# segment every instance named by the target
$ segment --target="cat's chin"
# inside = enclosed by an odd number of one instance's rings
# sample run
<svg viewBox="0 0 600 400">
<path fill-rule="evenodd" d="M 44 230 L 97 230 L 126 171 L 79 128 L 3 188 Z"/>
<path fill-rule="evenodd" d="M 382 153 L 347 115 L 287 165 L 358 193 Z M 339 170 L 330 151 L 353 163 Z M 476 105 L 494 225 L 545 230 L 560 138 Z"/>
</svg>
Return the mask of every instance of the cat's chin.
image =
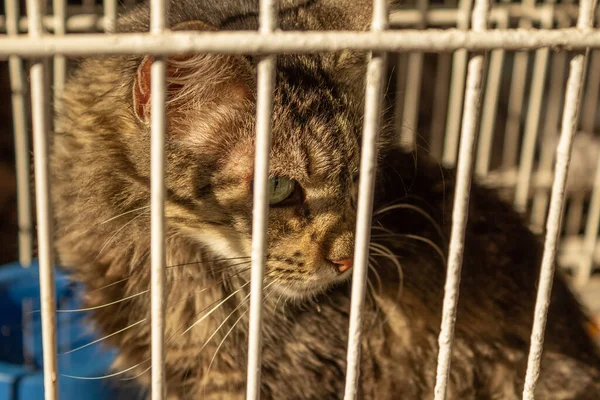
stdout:
<svg viewBox="0 0 600 400">
<path fill-rule="evenodd" d="M 291 300 L 299 301 L 312 299 L 319 295 L 323 294 L 328 291 L 349 281 L 352 274 L 351 269 L 332 278 L 330 277 L 324 279 L 308 281 L 299 285 L 296 281 L 290 284 L 284 282 L 274 286 L 275 291 Z"/>
</svg>

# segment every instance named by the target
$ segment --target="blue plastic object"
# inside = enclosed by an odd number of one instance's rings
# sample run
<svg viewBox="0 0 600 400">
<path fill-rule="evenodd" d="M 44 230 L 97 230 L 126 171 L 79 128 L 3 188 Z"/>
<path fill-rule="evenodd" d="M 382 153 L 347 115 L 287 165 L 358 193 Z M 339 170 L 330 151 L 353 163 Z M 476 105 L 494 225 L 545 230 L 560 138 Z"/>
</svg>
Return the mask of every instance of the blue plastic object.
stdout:
<svg viewBox="0 0 600 400">
<path fill-rule="evenodd" d="M 23 268 L 17 263 L 0 266 L 0 400 L 43 400 L 43 369 L 38 262 L 27 268 Z M 76 379 L 65 375 L 92 378 L 111 374 L 110 367 L 116 355 L 116 351 L 105 347 L 101 342 L 67 354 L 68 350 L 74 349 L 94 341 L 97 337 L 86 320 L 87 313 L 83 312 L 57 314 L 57 330 L 59 377 L 59 396 L 61 400 L 89 400 L 122 399 L 133 400 L 143 398 L 143 393 L 130 382 L 124 382 L 120 376 L 102 379 Z M 59 269 L 55 269 L 55 278 L 58 309 L 81 309 L 82 286 L 69 281 L 67 275 Z"/>
</svg>

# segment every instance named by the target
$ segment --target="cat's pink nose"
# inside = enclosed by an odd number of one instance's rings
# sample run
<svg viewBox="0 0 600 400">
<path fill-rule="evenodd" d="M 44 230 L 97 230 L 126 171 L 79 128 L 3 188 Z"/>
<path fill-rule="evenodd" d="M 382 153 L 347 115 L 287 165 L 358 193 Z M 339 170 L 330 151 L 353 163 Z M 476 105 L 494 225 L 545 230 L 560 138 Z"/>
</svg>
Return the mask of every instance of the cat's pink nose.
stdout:
<svg viewBox="0 0 600 400">
<path fill-rule="evenodd" d="M 347 258 L 345 259 L 331 261 L 335 264 L 338 265 L 338 271 L 341 273 L 353 267 L 353 259 L 351 258 Z"/>
</svg>

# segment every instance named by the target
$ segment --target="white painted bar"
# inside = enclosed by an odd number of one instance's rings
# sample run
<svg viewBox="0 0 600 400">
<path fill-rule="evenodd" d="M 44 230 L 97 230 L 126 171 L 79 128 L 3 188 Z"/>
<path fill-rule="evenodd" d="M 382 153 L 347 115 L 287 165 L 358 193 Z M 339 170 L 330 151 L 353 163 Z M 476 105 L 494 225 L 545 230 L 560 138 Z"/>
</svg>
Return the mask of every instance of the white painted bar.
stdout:
<svg viewBox="0 0 600 400">
<path fill-rule="evenodd" d="M 452 29 L 440 30 L 436 29 L 375 32 L 277 32 L 268 35 L 255 32 L 171 32 L 158 36 L 145 33 L 99 34 L 74 34 L 63 37 L 46 36 L 39 39 L 23 36 L 16 38 L 0 35 L 0 57 L 15 55 L 26 57 L 49 56 L 59 53 L 67 56 L 149 54 L 164 56 L 191 53 L 234 54 L 303 53 L 332 52 L 343 50 L 386 52 L 426 51 L 431 52 L 444 52 L 465 49 L 469 51 L 482 51 L 502 48 L 506 50 L 533 50 L 544 47 L 559 50 L 573 50 L 589 48 L 600 48 L 600 28 L 584 32 L 574 28 L 529 30 L 523 29 L 493 30 L 485 32 L 463 31 Z"/>
<path fill-rule="evenodd" d="M 12 115 L 15 145 L 16 174 L 17 186 L 17 204 L 19 235 L 18 239 L 19 247 L 19 263 L 24 267 L 29 267 L 33 257 L 33 233 L 32 210 L 32 201 L 30 185 L 31 181 L 31 173 L 29 149 L 29 138 L 26 105 L 26 92 L 27 92 L 23 70 L 23 60 L 16 56 L 11 56 L 9 60 L 9 71 L 12 101 Z M 7 22 L 7 35 L 18 35 L 17 23 L 19 14 L 19 0 L 6 0 L 5 7 Z"/>
<path fill-rule="evenodd" d="M 570 161 L 573 138 L 575 134 L 577 125 L 581 90 L 584 78 L 584 66 L 587 55 L 583 54 L 576 54 L 571 60 L 564 107 L 561 133 L 557 149 L 554 183 L 552 189 L 545 242 L 535 309 L 534 320 L 531 336 L 531 344 L 528 359 L 523 396 L 523 400 L 533 400 L 535 388 L 539 377 L 543 347 L 544 335 L 554 276 L 556 252 L 559 239 L 562 213 L 568 169 Z M 583 31 L 589 31 L 592 22 L 595 0 L 582 0 L 577 27 Z"/>
<path fill-rule="evenodd" d="M 517 52 L 514 56 L 511 83 L 508 102 L 508 112 L 504 135 L 504 139 L 502 157 L 502 169 L 507 170 L 517 166 L 521 129 L 521 117 L 524 109 L 524 105 L 529 56 L 528 52 Z M 519 28 L 528 29 L 532 29 L 532 21 L 529 15 L 524 15 L 519 21 Z M 521 3 L 528 7 L 535 6 L 535 0 L 523 0 Z"/>
<path fill-rule="evenodd" d="M 596 166 L 594 186 L 590 203 L 584 239 L 583 253 L 580 257 L 581 261 L 575 277 L 575 284 L 580 287 L 588 282 L 593 271 L 594 257 L 596 250 L 600 224 L 600 157 Z"/>
<path fill-rule="evenodd" d="M 476 132 L 483 84 L 484 54 L 478 54 L 472 56 L 468 64 L 467 82 L 464 105 L 464 113 L 462 123 L 462 132 L 457 169 L 455 194 L 452 218 L 452 223 L 443 306 L 441 329 L 438 340 L 439 348 L 434 395 L 435 400 L 446 400 L 450 368 L 455 325 L 459 293 L 465 236 L 468 218 L 469 196 L 472 178 Z M 479 32 L 486 32 L 489 0 L 476 0 L 472 20 L 472 30 Z"/>
<path fill-rule="evenodd" d="M 359 382 L 363 311 L 367 281 L 369 249 L 377 157 L 377 140 L 380 128 L 384 86 L 386 82 L 386 54 L 373 52 L 367 68 L 365 102 L 365 108 L 362 139 L 355 242 L 354 251 L 354 264 L 352 275 L 351 303 L 347 355 L 347 365 L 344 400 L 356 400 Z M 388 7 L 387 0 L 373 0 L 373 17 L 371 31 L 376 32 L 383 31 L 388 28 Z"/>
<path fill-rule="evenodd" d="M 546 75 L 549 56 L 549 50 L 546 48 L 536 50 L 534 61 L 532 79 L 529 97 L 529 101 L 522 148 L 519 166 L 518 178 L 515 193 L 515 197 L 513 205 L 516 210 L 522 213 L 526 212 L 530 191 L 530 186 L 538 135 L 540 119 L 544 97 L 544 88 L 546 81 Z M 553 21 L 552 14 L 548 13 L 542 21 L 542 27 L 549 29 L 553 27 Z"/>
<path fill-rule="evenodd" d="M 117 18 L 117 0 L 103 0 L 104 16 L 104 28 L 105 32 L 110 33 L 115 31 L 116 22 Z"/>
<path fill-rule="evenodd" d="M 477 156 L 475 166 L 475 172 L 477 176 L 482 177 L 486 176 L 489 170 L 494 133 L 498 103 L 500 86 L 504 62 L 504 50 L 498 49 L 491 52 L 486 88 L 482 111 L 482 117 L 477 149 Z M 499 20 L 496 28 L 501 29 L 507 29 L 509 22 L 508 13 L 503 18 Z"/>
<path fill-rule="evenodd" d="M 67 28 L 68 32 L 77 31 L 88 31 L 96 29 L 101 29 L 104 25 L 104 17 L 93 13 L 94 7 L 94 0 L 83 0 L 83 7 L 77 6 L 68 9 L 84 13 L 68 16 L 67 21 Z M 508 13 L 512 19 L 526 17 L 535 22 L 540 21 L 542 15 L 550 5 L 544 4 L 539 4 L 534 7 L 525 6 L 520 3 L 513 3 L 509 4 L 497 4 L 491 9 L 489 19 L 490 23 L 496 23 L 503 18 L 503 14 Z M 446 27 L 455 26 L 460 10 L 447 5 L 448 8 L 436 8 L 428 10 L 425 15 L 425 21 L 428 26 L 437 26 Z M 399 9 L 391 11 L 390 18 L 390 26 L 408 28 L 418 25 L 423 19 L 423 15 L 420 11 L 413 9 Z M 577 6 L 563 3 L 555 5 L 555 22 L 568 19 L 577 20 Z M 48 16 L 43 19 L 44 28 L 51 31 L 54 27 L 53 16 Z M 19 27 L 22 32 L 27 32 L 27 18 L 20 18 Z M 6 20 L 4 16 L 0 16 L 0 33 L 6 30 Z M 125 0 L 125 7 L 131 7 L 130 3 L 136 0 Z M 598 9 L 595 16 L 600 16 Z"/>
<path fill-rule="evenodd" d="M 457 150 L 459 145 L 460 135 L 460 122 L 462 117 L 463 107 L 463 99 L 465 88 L 465 82 L 467 66 L 467 59 L 468 53 L 467 49 L 462 48 L 455 51 L 453 57 L 451 83 L 450 86 L 450 96 L 447 115 L 442 161 L 444 165 L 449 167 L 456 165 Z M 457 29 L 465 31 L 469 28 L 469 22 L 473 0 L 459 0 L 459 9 L 460 13 L 457 17 Z"/>
<path fill-rule="evenodd" d="M 563 52 L 552 54 L 552 60 L 550 80 L 551 83 L 548 94 L 548 102 L 546 106 L 546 117 L 544 118 L 543 137 L 541 144 L 540 159 L 536 173 L 553 174 L 553 162 L 556 148 L 555 143 L 557 142 L 560 118 L 562 114 L 561 105 L 564 88 L 564 80 L 566 64 L 566 54 Z M 536 232 L 542 232 L 544 227 L 549 199 L 549 190 L 545 188 L 537 190 L 533 200 L 531 215 L 531 228 Z M 560 23 L 559 28 L 569 26 L 570 21 L 563 19 Z"/>
<path fill-rule="evenodd" d="M 598 100 L 600 93 L 600 51 L 593 51 L 590 56 L 588 71 L 588 75 L 584 100 L 582 104 L 581 119 L 581 126 L 583 131 L 590 133 L 594 131 L 596 127 L 595 125 L 598 106 Z"/>
<path fill-rule="evenodd" d="M 437 68 L 435 79 L 434 99 L 432 106 L 431 132 L 430 137 L 430 154 L 437 159 L 441 159 L 443 152 L 444 134 L 450 86 L 448 80 L 448 76 L 450 75 L 452 58 L 450 54 L 443 53 L 438 55 Z"/>
<path fill-rule="evenodd" d="M 420 52 L 409 53 L 406 77 L 405 99 L 403 106 L 403 116 L 401 134 L 400 138 L 402 146 L 413 151 L 417 143 L 418 119 L 422 81 L 423 64 L 424 54 Z M 429 0 L 417 0 L 417 6 L 423 17 L 423 21 L 418 26 L 419 29 L 425 29 L 424 17 L 429 5 Z"/>
<path fill-rule="evenodd" d="M 54 103 L 55 111 L 59 106 L 59 102 L 62 97 L 62 92 L 63 94 L 66 78 L 66 67 L 67 65 L 65 56 L 58 54 L 54 56 L 54 77 L 53 81 L 54 87 Z M 53 0 L 54 28 L 54 35 L 61 36 L 66 35 L 66 0 Z"/>
<path fill-rule="evenodd" d="M 151 385 L 152 400 L 166 400 L 165 355 L 165 287 L 166 283 L 165 268 L 166 261 L 165 246 L 165 199 L 166 195 L 165 182 L 165 140 L 167 121 L 165 104 L 167 100 L 166 79 L 167 61 L 163 58 L 156 58 L 151 65 Z M 151 0 L 150 5 L 150 35 L 161 35 L 167 28 L 168 1 L 164 0 Z"/>
<path fill-rule="evenodd" d="M 267 235 L 269 204 L 268 200 L 269 158 L 271 143 L 271 126 L 276 73 L 276 55 L 268 55 L 259 61 L 257 68 L 258 75 L 256 127 L 256 147 L 254 171 L 253 207 L 250 306 L 246 400 L 258 400 L 260 396 L 261 363 L 262 355 L 262 315 L 263 291 L 267 246 Z M 260 0 L 259 25 L 259 35 L 267 36 L 277 28 L 278 12 L 276 0 Z"/>
<path fill-rule="evenodd" d="M 49 124 L 46 60 L 38 60 L 32 66 L 30 71 L 34 161 L 38 242 L 38 252 L 40 279 L 40 292 L 42 327 L 42 336 L 44 371 L 44 392 L 45 400 L 58 400 L 58 386 L 55 285 L 53 266 L 52 229 L 52 215 L 50 201 L 50 194 L 48 146 L 48 122 Z M 29 36 L 34 40 L 41 40 L 43 33 L 41 18 L 43 14 L 44 5 L 43 0 L 27 0 L 27 12 L 31 25 Z"/>
</svg>

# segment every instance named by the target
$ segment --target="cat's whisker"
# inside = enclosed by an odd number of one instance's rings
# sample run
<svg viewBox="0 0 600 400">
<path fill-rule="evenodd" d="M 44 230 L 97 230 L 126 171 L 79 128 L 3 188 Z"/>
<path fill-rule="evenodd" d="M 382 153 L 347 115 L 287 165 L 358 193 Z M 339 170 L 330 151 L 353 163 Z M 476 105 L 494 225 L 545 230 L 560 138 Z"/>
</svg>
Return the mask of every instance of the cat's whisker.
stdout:
<svg viewBox="0 0 600 400">
<path fill-rule="evenodd" d="M 72 353 L 105 340 L 109 338 L 132 328 L 146 321 L 148 318 L 144 318 L 122 329 L 95 340 L 91 342 L 74 349 L 69 350 L 68 352 L 62 353 L 59 355 L 64 355 Z M 186 300 L 220 283 L 223 283 L 220 281 L 205 287 L 198 291 L 193 295 L 185 299 Z M 199 314 L 208 308 L 221 300 L 222 299 L 218 299 L 203 309 Z M 179 303 L 174 303 L 166 306 L 167 310 L 177 305 Z M 75 311 L 85 311 L 83 310 L 72 310 Z M 124 300 L 118 301 L 120 302 Z"/>
<path fill-rule="evenodd" d="M 231 261 L 232 260 L 248 260 L 252 258 L 249 256 L 242 256 L 240 257 L 221 258 L 206 260 L 208 261 L 202 261 L 190 262 L 179 264 L 175 264 L 166 266 L 167 269 L 169 269 L 186 266 L 191 265 L 208 263 L 209 262 Z"/>
<path fill-rule="evenodd" d="M 373 273 L 374 274 L 377 281 L 377 285 L 379 289 L 380 293 L 382 290 L 382 281 L 380 276 L 378 272 L 374 266 L 369 261 L 368 267 Z M 372 261 L 372 256 L 369 256 L 369 260 Z"/>
<path fill-rule="evenodd" d="M 235 307 L 233 311 L 226 317 L 205 342 L 199 351 L 201 353 L 204 349 L 225 324 L 235 313 L 238 310 L 243 306 L 248 304 L 251 293 L 248 293 L 245 298 L 241 301 L 239 305 Z M 268 289 L 276 281 L 272 281 L 265 286 L 263 290 Z M 240 318 L 249 310 L 247 310 L 240 317 Z M 266 299 L 267 295 L 263 300 Z M 237 322 L 233 324 L 235 325 Z"/>
<path fill-rule="evenodd" d="M 83 312 L 90 311 L 118 304 L 150 292 L 150 289 L 148 289 L 140 292 L 112 302 L 97 306 L 85 308 L 75 309 L 68 309 L 56 310 L 57 313 L 68 313 Z M 192 295 L 169 306 L 170 307 L 174 306 L 209 289 L 219 284 L 224 282 L 226 278 L 224 278 L 208 286 L 206 286 L 196 291 Z M 230 276 L 238 275 L 248 270 L 249 268 L 240 271 Z M 183 278 L 171 279 L 170 282 L 175 281 Z"/>
<path fill-rule="evenodd" d="M 383 245 L 378 243 L 372 242 L 368 247 L 374 252 L 373 257 L 381 256 L 390 260 L 396 267 L 398 274 L 399 281 L 398 286 L 397 298 L 398 300 L 401 296 L 403 288 L 404 277 L 401 263 L 399 262 L 398 258 L 390 249 Z"/>
<path fill-rule="evenodd" d="M 60 309 L 56 310 L 56 313 L 68 313 L 83 312 L 95 310 L 106 307 L 110 306 L 132 299 L 148 293 L 151 291 L 148 289 L 135 294 L 125 297 L 121 299 L 101 305 L 92 307 L 76 309 Z"/>
<path fill-rule="evenodd" d="M 249 285 L 251 281 L 249 281 L 243 285 L 238 289 L 233 292 L 224 299 L 222 300 L 208 312 L 195 322 L 188 328 L 183 332 L 182 332 L 180 336 L 183 336 L 197 325 L 203 321 L 208 317 L 223 304 L 232 297 L 239 292 Z"/>
<path fill-rule="evenodd" d="M 66 352 L 59 354 L 60 355 L 66 355 L 80 350 L 100 342 L 105 340 L 111 337 L 128 330 L 146 321 L 148 319 L 146 318 L 143 319 L 138 321 L 128 326 L 117 331 L 95 340 L 86 344 L 70 350 Z"/>
<path fill-rule="evenodd" d="M 192 298 L 200 293 L 201 293 L 211 288 L 213 288 L 219 284 L 223 283 L 229 278 L 233 277 L 238 276 L 243 273 L 248 271 L 251 270 L 251 267 L 248 267 L 241 270 L 236 273 L 231 275 L 216 282 L 210 285 L 200 289 L 196 291 L 191 295 L 179 300 L 168 307 L 169 308 L 175 306 Z M 250 262 L 246 263 L 249 264 Z"/>
<path fill-rule="evenodd" d="M 381 239 L 398 237 L 401 238 L 405 238 L 413 240 L 422 242 L 428 245 L 437 252 L 437 253 L 445 264 L 446 262 L 446 257 L 442 249 L 434 242 L 428 238 L 422 236 L 411 234 L 405 234 L 393 233 L 395 234 L 381 235 L 372 235 L 372 237 Z"/>
<path fill-rule="evenodd" d="M 407 203 L 400 203 L 387 206 L 379 209 L 372 215 L 375 217 L 387 213 L 391 211 L 402 209 L 406 209 L 414 211 L 418 213 L 427 219 L 432 225 L 440 237 L 444 240 L 445 236 L 440 226 L 430 214 L 420 207 Z"/>
<path fill-rule="evenodd" d="M 133 366 L 115 373 L 102 376 L 90 377 L 78 376 L 63 374 L 61 374 L 61 376 L 74 379 L 85 380 L 99 380 L 106 379 L 118 376 L 126 373 L 134 369 L 147 362 L 149 360 L 145 360 Z"/>
<path fill-rule="evenodd" d="M 197 264 L 201 265 L 206 263 L 226 261 L 230 260 L 245 259 L 245 258 L 249 259 L 252 257 L 234 257 L 230 258 L 220 258 L 212 259 L 204 261 L 199 261 L 187 263 L 170 265 L 166 266 L 166 269 L 172 269 L 184 266 Z M 133 273 L 129 276 L 88 292 L 90 294 L 107 288 L 118 284 L 127 281 L 133 277 L 138 275 L 144 272 L 142 269 Z M 229 268 L 245 264 L 245 261 L 244 263 L 229 265 L 224 266 L 224 267 L 212 272 L 219 273 Z"/>
<path fill-rule="evenodd" d="M 149 366 L 141 372 L 136 375 L 129 377 L 121 378 L 120 381 L 132 381 L 136 380 L 151 370 L 151 366 Z M 149 362 L 152 359 L 148 358 L 136 366 Z"/>
<path fill-rule="evenodd" d="M 247 308 L 234 323 L 225 335 L 217 347 L 213 356 L 208 366 L 206 375 L 208 376 L 211 368 L 218 353 L 220 349 L 225 342 L 229 335 L 230 335 L 237 325 L 243 318 L 247 312 L 248 312 L 249 308 Z M 263 303 L 275 290 L 274 288 L 272 291 L 267 294 L 263 298 Z M 265 286 L 263 290 L 265 290 L 269 287 L 276 282 L 276 279 Z"/>
<path fill-rule="evenodd" d="M 139 218 L 140 217 L 146 214 L 146 215 L 150 215 L 147 211 L 143 211 L 132 218 L 117 230 L 106 240 L 101 248 L 98 252 L 94 260 L 95 261 L 97 261 L 100 256 L 109 244 L 113 241 L 115 237 L 129 225 Z"/>
<path fill-rule="evenodd" d="M 83 235 L 89 232 L 95 228 L 115 220 L 126 215 L 142 210 L 150 208 L 149 204 L 148 206 L 145 206 L 137 208 L 121 213 L 106 220 L 101 222 L 94 225 L 88 229 L 81 232 L 75 236 L 74 237 L 74 238 L 78 238 Z"/>
<path fill-rule="evenodd" d="M 209 337 L 205 342 L 201 348 L 200 347 L 199 353 L 202 352 L 214 337 L 220 330 L 225 324 L 235 313 L 238 310 L 244 305 L 246 305 L 250 297 L 250 293 L 248 293 L 248 295 L 241 301 L 239 305 L 235 307 L 233 311 L 227 316 Z M 243 313 L 245 314 L 247 310 Z"/>
<path fill-rule="evenodd" d="M 249 293 L 242 301 L 225 319 L 215 330 L 215 332 L 207 339 L 202 347 L 199 351 L 199 353 L 203 350 L 224 324 L 240 307 L 248 303 L 250 295 Z M 150 366 L 136 376 L 120 379 L 124 381 L 134 380 L 142 376 L 151 370 L 151 366 Z M 175 333 L 170 336 L 166 342 L 167 345 L 172 342 L 173 339 L 181 329 L 180 327 Z M 225 301 L 233 295 L 243 289 L 243 287 L 250 283 L 249 281 L 247 284 L 241 287 L 221 302 L 219 306 Z M 144 363 L 151 361 L 151 358 L 147 358 L 147 359 L 136 365 L 136 367 Z M 235 326 L 248 310 L 247 309 L 233 325 L 235 328 Z M 219 299 L 203 309 L 198 315 L 221 299 Z M 210 315 L 216 308 L 214 308 L 206 315 L 202 319 L 206 316 Z M 267 289 L 272 283 L 276 283 L 273 281 L 264 288 L 263 290 Z M 194 326 L 193 325 L 180 335 L 181 336 Z M 232 329 L 231 328 L 225 337 L 229 334 Z"/>
</svg>

